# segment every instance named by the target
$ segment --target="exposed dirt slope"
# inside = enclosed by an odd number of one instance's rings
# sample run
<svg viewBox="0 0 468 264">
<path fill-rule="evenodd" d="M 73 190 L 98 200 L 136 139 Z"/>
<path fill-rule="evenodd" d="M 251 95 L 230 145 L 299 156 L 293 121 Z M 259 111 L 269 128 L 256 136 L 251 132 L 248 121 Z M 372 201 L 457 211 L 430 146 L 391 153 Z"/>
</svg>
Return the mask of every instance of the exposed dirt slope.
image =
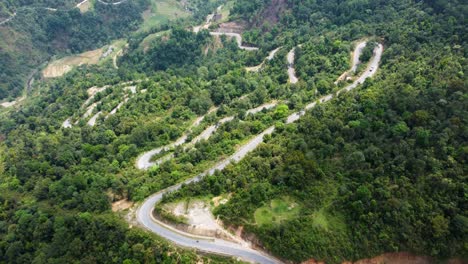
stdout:
<svg viewBox="0 0 468 264">
<path fill-rule="evenodd" d="M 267 22 L 271 25 L 272 25 L 276 24 L 279 20 L 281 15 L 287 8 L 287 1 L 285 0 L 272 0 L 254 21 L 254 26 L 260 26 Z"/>
<path fill-rule="evenodd" d="M 343 262 L 343 264 L 427 264 L 438 263 L 430 257 L 424 256 L 420 256 L 416 255 L 406 252 L 398 252 L 396 253 L 386 253 L 373 258 L 363 259 L 359 260 L 355 262 Z M 459 264 L 466 263 L 459 259 L 451 259 L 445 263 L 452 264 Z M 312 259 L 301 263 L 304 264 L 320 264 L 325 262 L 319 261 Z"/>
<path fill-rule="evenodd" d="M 103 49 L 99 49 L 91 51 L 85 52 L 81 54 L 73 56 L 70 56 L 51 62 L 43 72 L 43 76 L 46 78 L 50 78 L 59 77 L 72 70 L 74 66 L 78 66 L 84 64 L 97 64 L 103 53 Z"/>
</svg>

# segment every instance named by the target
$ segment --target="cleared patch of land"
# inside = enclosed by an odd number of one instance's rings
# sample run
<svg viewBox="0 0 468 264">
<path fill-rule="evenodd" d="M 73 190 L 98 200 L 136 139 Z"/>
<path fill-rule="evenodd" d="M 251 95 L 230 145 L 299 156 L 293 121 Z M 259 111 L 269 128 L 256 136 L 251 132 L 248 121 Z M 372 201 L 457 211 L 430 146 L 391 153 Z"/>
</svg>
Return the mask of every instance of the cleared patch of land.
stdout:
<svg viewBox="0 0 468 264">
<path fill-rule="evenodd" d="M 84 13 L 90 10 L 92 6 L 92 4 L 90 0 L 85 1 L 87 0 L 81 2 L 75 7 L 79 8 L 80 12 L 83 13 Z"/>
<path fill-rule="evenodd" d="M 43 70 L 43 76 L 46 78 L 52 78 L 59 77 L 67 73 L 73 69 L 73 67 L 78 66 L 85 64 L 97 64 L 99 61 L 103 53 L 103 48 L 91 51 L 85 52 L 77 55 L 69 56 L 63 58 L 52 62 Z"/>
<path fill-rule="evenodd" d="M 115 69 L 117 65 L 117 57 L 123 55 L 124 50 L 127 45 L 128 44 L 126 40 L 122 39 L 113 42 L 111 45 L 103 47 L 104 52 L 101 58 L 100 59 L 99 64 L 102 64 L 107 62 L 112 59 L 112 63 Z"/>
<path fill-rule="evenodd" d="M 129 201 L 127 199 L 123 199 L 112 203 L 112 211 L 115 212 L 124 210 L 128 209 L 132 207 L 134 203 Z"/>
<path fill-rule="evenodd" d="M 227 203 L 230 198 L 232 195 L 230 192 L 229 194 L 225 194 L 218 196 L 212 198 L 210 204 L 215 207 L 219 206 L 219 205 Z"/>
<path fill-rule="evenodd" d="M 245 246 L 250 246 L 249 242 L 245 241 L 239 236 L 234 235 L 223 229 L 222 225 L 218 221 L 212 214 L 211 209 L 216 206 L 227 202 L 230 195 L 230 193 L 210 199 L 207 197 L 170 203 L 163 205 L 163 210 L 181 219 L 186 223 L 186 227 L 177 226 L 177 228 L 189 233 L 209 237 L 215 237 L 235 242 Z"/>
<path fill-rule="evenodd" d="M 283 197 L 280 199 L 273 199 L 269 204 L 259 208 L 255 211 L 254 216 L 256 224 L 260 225 L 273 224 L 278 224 L 285 220 L 287 220 L 296 217 L 299 213 L 301 208 L 300 205 L 295 202 L 289 197 Z"/>
<path fill-rule="evenodd" d="M 216 220 L 211 212 L 209 205 L 205 201 L 199 200 L 189 201 L 184 201 L 165 205 L 165 209 L 169 211 L 176 216 L 181 216 L 187 219 L 187 223 L 197 228 L 207 230 L 216 230 L 221 229 Z"/>
<path fill-rule="evenodd" d="M 142 31 L 146 31 L 150 29 L 155 26 L 159 25 L 166 22 L 180 18 L 188 17 L 191 13 L 185 9 L 181 2 L 174 0 L 152 0 L 150 8 L 143 13 L 143 17 L 144 21 L 140 29 Z"/>
<path fill-rule="evenodd" d="M 116 60 L 116 57 L 121 55 L 127 43 L 125 40 L 117 40 L 110 45 L 94 50 L 85 52 L 80 54 L 69 56 L 53 61 L 44 69 L 42 73 L 45 78 L 54 78 L 62 76 L 72 70 L 74 67 L 86 64 L 88 65 L 97 64 L 101 64 L 106 62 L 110 60 L 112 61 Z"/>
<path fill-rule="evenodd" d="M 0 107 L 1 106 L 5 108 L 11 107 L 15 105 L 25 99 L 25 97 L 23 96 L 19 98 L 10 102 L 6 102 L 0 103 Z"/>
</svg>

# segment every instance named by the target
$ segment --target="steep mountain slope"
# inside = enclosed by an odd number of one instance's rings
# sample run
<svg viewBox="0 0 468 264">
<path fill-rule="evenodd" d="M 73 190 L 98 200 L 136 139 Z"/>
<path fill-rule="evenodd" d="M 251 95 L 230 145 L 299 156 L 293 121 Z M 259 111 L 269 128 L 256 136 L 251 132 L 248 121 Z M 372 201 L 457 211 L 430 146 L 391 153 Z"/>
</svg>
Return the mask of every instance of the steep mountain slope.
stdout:
<svg viewBox="0 0 468 264">
<path fill-rule="evenodd" d="M 189 17 L 133 33 L 125 41 L 129 44 L 116 68 L 100 65 L 78 67 L 60 78 L 37 81 L 37 94 L 24 101 L 23 107 L 0 113 L 0 262 L 13 263 L 234 263 L 235 259 L 198 256 L 193 250 L 178 248 L 164 239 L 197 248 L 212 247 L 209 251 L 266 263 L 288 261 L 296 263 L 309 259 L 323 260 L 332 263 L 371 257 L 387 252 L 407 251 L 432 257 L 436 261 L 454 257 L 466 258 L 468 217 L 466 207 L 467 161 L 466 30 L 463 18 L 467 6 L 461 1 L 425 1 L 399 0 L 359 1 L 240 0 L 236 1 L 198 1 L 177 3 L 196 13 Z M 0 40 L 8 43 L 9 50 L 1 55 L 19 67 L 46 57 L 43 51 L 87 48 L 128 32 L 124 25 L 136 25 L 141 17 L 122 7 L 95 3 L 94 10 L 81 14 L 76 10 L 59 13 L 32 11 L 5 30 L 24 30 L 45 44 L 34 48 L 28 38 L 23 42 L 31 51 L 28 56 L 16 54 L 13 48 L 22 43 L 15 32 Z M 188 202 L 195 198 L 210 205 L 206 210 L 244 238 L 247 245 L 189 236 L 173 228 L 187 224 L 185 220 L 162 210 L 165 203 Z M 220 25 L 218 12 L 231 6 L 229 24 Z M 17 78 L 8 66 L 0 72 L 7 78 Z M 156 218 L 174 227 L 157 229 Z M 85 38 L 96 26 L 101 34 L 90 39 Z M 115 202 L 126 209 L 113 213 L 110 209 Z M 99 12 L 114 12 L 99 22 Z M 37 22 L 41 29 L 34 35 L 32 21 Z M 131 1 L 137 11 L 144 3 Z M 115 15 L 125 18 L 117 23 Z M 249 241 L 258 247 L 248 248 Z M 246 70 L 259 64 L 255 71 Z"/>
<path fill-rule="evenodd" d="M 76 53 L 101 47 L 111 40 L 116 39 L 137 28 L 138 23 L 142 21 L 140 14 L 148 6 L 148 1 L 130 1 L 117 5 L 107 5 L 100 3 L 95 3 L 94 8 L 82 14 L 74 2 L 62 1 L 58 3 L 54 1 L 44 1 L 38 2 L 34 1 L 21 3 L 15 2 L 3 6 L 3 10 L 14 18 L 0 25 L 0 85 L 0 99 L 7 97 L 16 97 L 22 92 L 27 79 L 36 67 L 47 61 L 52 55 L 72 53 Z"/>
<path fill-rule="evenodd" d="M 369 3 L 347 8 L 350 3 L 334 3 L 329 0 L 325 3 L 290 3 L 297 15 L 289 17 L 285 24 L 293 27 L 300 25 L 298 31 L 307 26 L 307 16 L 326 16 L 344 26 L 329 32 L 328 26 L 311 21 L 311 27 L 320 34 L 347 37 L 354 32 L 378 32 L 385 41 L 385 53 L 380 78 L 365 84 L 363 92 L 359 91 L 351 97 L 342 94 L 339 99 L 316 109 L 296 126 L 290 125 L 285 127 L 249 158 L 217 175 L 192 186 L 184 188 L 167 200 L 231 193 L 232 197 L 227 203 L 216 208 L 215 213 L 228 225 L 243 226 L 244 230 L 257 235 L 258 242 L 276 254 L 290 260 L 300 261 L 310 258 L 335 262 L 372 256 L 382 253 L 402 250 L 444 258 L 455 256 L 466 256 L 463 241 L 467 239 L 467 218 L 464 199 L 467 172 L 465 152 L 466 138 L 466 82 L 463 77 L 467 66 L 463 51 L 466 47 L 466 30 L 459 24 L 445 24 L 447 17 L 460 17 L 451 6 L 441 5 L 433 10 L 424 5 L 400 2 L 398 13 L 390 11 L 398 3 Z M 334 89 L 331 81 L 321 74 L 321 70 L 334 70 L 336 61 L 325 55 L 325 51 L 338 44 L 325 39 L 325 43 L 314 43 L 300 49 L 298 71 L 308 85 L 314 85 L 321 93 Z M 298 216 L 281 220 L 281 214 L 275 204 L 284 199 L 293 201 L 286 208 L 298 204 L 303 208 Z M 275 28 L 294 34 L 294 30 L 279 24 Z M 299 15 L 310 7 L 316 13 Z M 360 19 L 370 24 L 362 24 L 349 18 Z M 387 19 L 381 22 L 381 14 L 385 14 Z M 342 15 L 336 15 L 336 11 L 344 10 Z M 262 12 L 261 7 L 251 14 Z M 411 37 L 405 37 L 404 32 L 409 32 Z M 435 29 L 428 33 L 427 27 Z M 368 10 L 360 15 L 359 10 Z M 243 8 L 249 6 L 238 3 Z M 443 201 L 451 201 L 450 206 Z"/>
</svg>

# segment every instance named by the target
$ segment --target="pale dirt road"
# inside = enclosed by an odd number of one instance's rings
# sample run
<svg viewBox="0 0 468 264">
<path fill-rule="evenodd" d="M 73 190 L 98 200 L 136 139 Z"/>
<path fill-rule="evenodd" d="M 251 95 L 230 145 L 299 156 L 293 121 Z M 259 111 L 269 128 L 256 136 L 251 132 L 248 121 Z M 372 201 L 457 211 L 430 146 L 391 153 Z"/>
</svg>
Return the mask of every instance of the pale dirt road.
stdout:
<svg viewBox="0 0 468 264">
<path fill-rule="evenodd" d="M 251 72 L 258 72 L 264 65 L 266 61 L 269 61 L 273 59 L 275 55 L 281 48 L 282 47 L 279 47 L 274 50 L 270 51 L 269 54 L 265 60 L 260 64 L 256 66 L 250 67 L 245 67 L 246 71 Z"/>
<path fill-rule="evenodd" d="M 169 154 L 164 156 L 160 158 L 155 161 L 151 161 L 152 156 L 156 155 L 180 145 L 187 144 L 184 146 L 184 150 L 194 146 L 197 143 L 203 140 L 207 140 L 215 133 L 219 126 L 225 123 L 232 121 L 234 118 L 234 116 L 230 116 L 222 119 L 217 122 L 217 124 L 211 125 L 209 126 L 197 136 L 187 143 L 186 142 L 188 133 L 186 133 L 173 143 L 162 147 L 160 147 L 144 153 L 137 158 L 136 164 L 137 168 L 142 169 L 148 169 L 156 165 L 159 165 L 173 158 L 174 156 L 173 154 Z M 255 114 L 265 109 L 270 109 L 276 106 L 278 103 L 277 101 L 273 101 L 268 103 L 265 103 L 255 108 L 247 110 L 245 114 Z M 204 118 L 204 115 L 196 119 L 192 124 L 189 129 L 198 126 Z M 207 113 L 213 112 L 213 109 Z"/>
<path fill-rule="evenodd" d="M 119 5 L 128 1 L 129 0 L 123 0 L 116 2 L 112 3 L 106 2 L 102 0 L 99 0 L 97 1 L 105 5 Z"/>
<path fill-rule="evenodd" d="M 210 32 L 210 35 L 215 36 L 220 36 L 224 35 L 228 37 L 234 37 L 236 40 L 237 44 L 239 48 L 248 51 L 254 51 L 259 49 L 257 47 L 253 47 L 243 46 L 242 43 L 242 37 L 241 35 L 237 33 L 219 32 Z"/>
<path fill-rule="evenodd" d="M 295 55 L 295 48 L 294 48 L 290 50 L 287 55 L 288 68 L 287 70 L 289 78 L 289 82 L 292 84 L 296 84 L 298 82 L 298 78 L 296 77 L 294 65 Z"/>
<path fill-rule="evenodd" d="M 353 74 L 355 73 L 360 62 L 359 58 L 360 58 L 361 55 L 363 50 L 366 46 L 367 43 L 366 40 L 364 40 L 359 42 L 358 42 L 353 53 L 352 54 L 352 59 L 351 66 L 350 70 L 347 71 L 342 74 L 335 82 L 335 84 L 339 84 L 337 83 L 344 80 L 351 74 Z"/>
</svg>

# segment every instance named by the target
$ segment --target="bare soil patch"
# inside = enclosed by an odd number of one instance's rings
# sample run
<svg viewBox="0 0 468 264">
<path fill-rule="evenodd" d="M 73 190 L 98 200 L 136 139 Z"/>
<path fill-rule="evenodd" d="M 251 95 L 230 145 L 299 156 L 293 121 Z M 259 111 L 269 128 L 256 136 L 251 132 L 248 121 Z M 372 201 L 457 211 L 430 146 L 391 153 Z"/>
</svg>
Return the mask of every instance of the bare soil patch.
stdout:
<svg viewBox="0 0 468 264">
<path fill-rule="evenodd" d="M 70 56 L 51 62 L 43 71 L 43 76 L 46 78 L 52 78 L 59 77 L 65 74 L 73 69 L 73 67 L 78 66 L 85 64 L 97 64 L 99 61 L 103 53 L 103 48 L 91 51 L 85 52 L 78 55 Z"/>
<path fill-rule="evenodd" d="M 132 207 L 134 203 L 126 199 L 122 199 L 122 200 L 117 201 L 113 203 L 112 204 L 112 211 L 115 212 L 116 212 L 128 209 Z"/>
<path fill-rule="evenodd" d="M 216 230 L 220 228 L 215 219 L 208 205 L 207 205 L 202 201 L 195 201 L 187 204 L 186 202 L 180 202 L 171 208 L 172 213 L 177 216 L 183 216 L 188 220 L 188 224 L 198 228 L 210 230 Z"/>
<path fill-rule="evenodd" d="M 256 25 L 259 26 L 267 22 L 272 25 L 276 24 L 279 21 L 280 15 L 287 7 L 287 5 L 286 0 L 272 0 L 270 4 L 263 11 L 256 22 Z"/>
<path fill-rule="evenodd" d="M 241 34 L 244 30 L 246 27 L 245 23 L 241 22 L 225 22 L 227 23 L 223 23 L 219 24 L 219 28 L 216 30 L 214 30 L 218 32 L 229 33 L 236 33 Z"/>
<path fill-rule="evenodd" d="M 181 216 L 187 220 L 187 224 L 174 224 L 169 222 L 165 222 L 180 230 L 191 234 L 219 238 L 235 242 L 244 245 L 248 245 L 249 243 L 245 241 L 239 236 L 235 236 L 224 229 L 221 221 L 215 218 L 211 212 L 211 206 L 208 204 L 214 201 L 212 200 L 209 202 L 201 200 L 189 201 L 191 202 L 184 201 L 176 203 L 172 203 L 164 205 L 164 210 L 176 216 Z M 227 199 L 220 196 L 219 198 L 215 199 L 219 204 L 227 201 Z"/>
<path fill-rule="evenodd" d="M 354 262 L 346 261 L 341 264 L 410 264 L 408 263 L 415 264 L 427 264 L 438 263 L 433 259 L 426 256 L 421 256 L 415 255 L 411 253 L 405 252 L 397 252 L 395 253 L 385 253 L 381 255 L 377 256 L 373 258 L 363 259 Z M 306 261 L 302 262 L 302 264 L 321 264 L 326 262 L 311 259 Z M 460 264 L 465 263 L 460 259 L 450 259 L 445 263 L 456 264 Z"/>
<path fill-rule="evenodd" d="M 79 7 L 80 12 L 83 13 L 87 12 L 92 6 L 92 5 L 91 1 L 87 0 L 89 1 L 84 1 L 79 3 L 77 6 L 78 9 Z"/>
<path fill-rule="evenodd" d="M 11 107 L 24 100 L 25 99 L 24 95 L 23 97 L 21 97 L 15 100 L 10 102 L 6 102 L 0 103 L 0 106 L 5 107 L 3 108 Z"/>
<path fill-rule="evenodd" d="M 227 198 L 222 196 L 217 196 L 213 198 L 212 197 L 212 201 L 215 208 L 216 207 L 220 205 L 220 204 L 224 204 L 228 202 L 229 198 L 233 195 L 229 194 Z"/>
</svg>

